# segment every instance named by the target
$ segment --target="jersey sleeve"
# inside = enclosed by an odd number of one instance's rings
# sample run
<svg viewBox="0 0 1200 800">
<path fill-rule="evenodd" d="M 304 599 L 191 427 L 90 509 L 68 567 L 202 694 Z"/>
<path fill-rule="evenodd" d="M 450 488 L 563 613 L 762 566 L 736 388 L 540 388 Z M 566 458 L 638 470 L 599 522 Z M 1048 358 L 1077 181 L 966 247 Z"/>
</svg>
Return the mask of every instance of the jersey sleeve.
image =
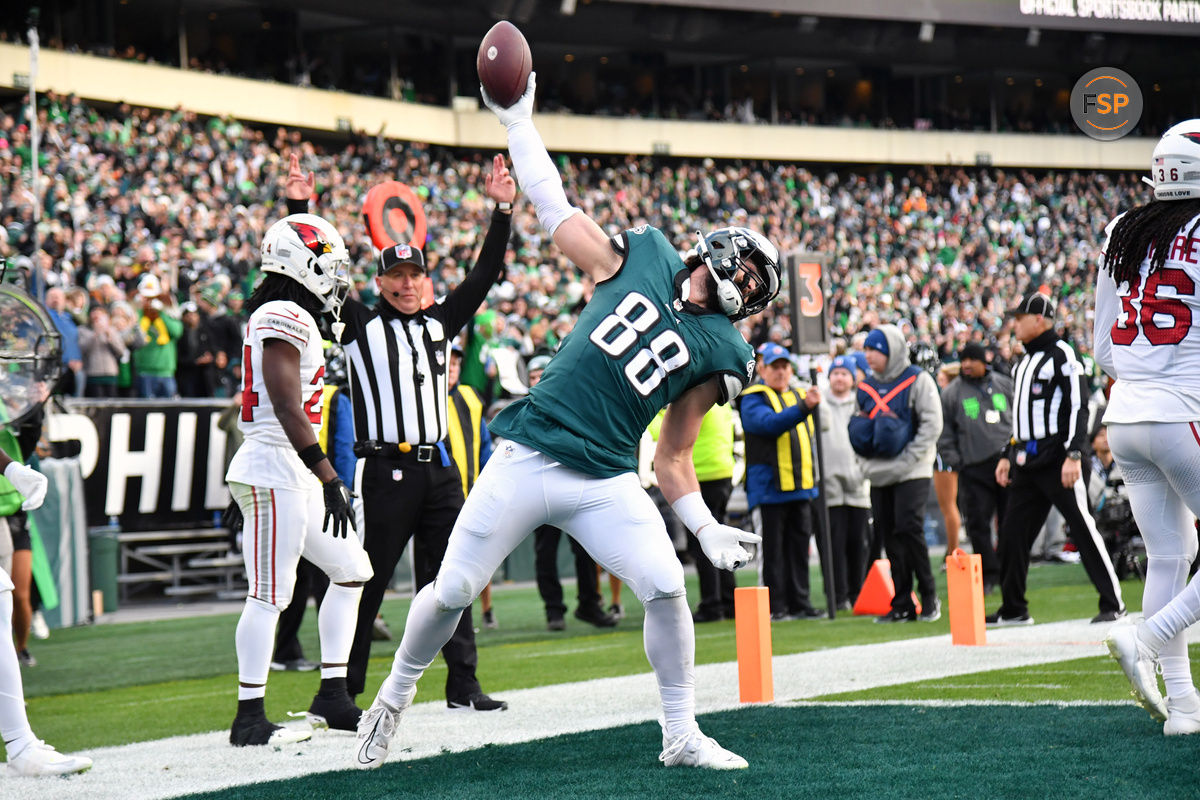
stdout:
<svg viewBox="0 0 1200 800">
<path fill-rule="evenodd" d="M 302 353 L 314 336 L 319 336 L 315 323 L 309 314 L 293 304 L 285 303 L 265 305 L 254 323 L 252 334 L 264 341 L 268 339 L 280 339 L 291 344 Z"/>
<path fill-rule="evenodd" d="M 753 350 L 731 325 L 726 337 L 720 337 L 710 352 L 704 378 L 718 377 L 720 386 L 719 403 L 728 404 L 750 385 L 754 378 L 755 362 Z"/>
</svg>

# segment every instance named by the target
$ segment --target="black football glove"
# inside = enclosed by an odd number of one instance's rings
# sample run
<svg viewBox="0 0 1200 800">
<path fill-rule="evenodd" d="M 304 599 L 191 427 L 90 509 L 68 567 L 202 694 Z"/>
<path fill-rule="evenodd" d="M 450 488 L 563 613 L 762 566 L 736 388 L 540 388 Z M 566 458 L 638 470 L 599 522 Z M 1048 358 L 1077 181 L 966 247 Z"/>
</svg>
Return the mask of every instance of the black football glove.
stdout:
<svg viewBox="0 0 1200 800">
<path fill-rule="evenodd" d="M 244 521 L 243 514 L 236 500 L 232 500 L 221 515 L 221 524 L 229 530 L 228 534 L 231 552 L 237 553 L 241 551 L 239 544 L 239 533 L 243 530 Z"/>
<path fill-rule="evenodd" d="M 355 496 L 338 477 L 323 485 L 324 501 L 326 510 L 322 532 L 329 532 L 331 521 L 333 529 L 332 536 L 346 538 L 348 528 L 356 530 L 356 525 L 351 501 Z"/>
</svg>

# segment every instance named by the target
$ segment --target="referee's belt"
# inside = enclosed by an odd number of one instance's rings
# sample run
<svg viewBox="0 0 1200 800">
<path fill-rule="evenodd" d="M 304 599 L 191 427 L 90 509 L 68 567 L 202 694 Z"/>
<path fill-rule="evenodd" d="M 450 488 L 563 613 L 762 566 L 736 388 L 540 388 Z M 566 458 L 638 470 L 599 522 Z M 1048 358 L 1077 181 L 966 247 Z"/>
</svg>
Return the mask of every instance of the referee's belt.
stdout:
<svg viewBox="0 0 1200 800">
<path fill-rule="evenodd" d="M 421 463 L 430 463 L 436 458 L 442 462 L 440 448 L 436 445 L 418 445 L 414 446 L 406 442 L 398 443 L 366 440 L 357 442 L 353 446 L 354 456 L 361 458 L 385 458 L 399 460 L 415 461 Z"/>
</svg>

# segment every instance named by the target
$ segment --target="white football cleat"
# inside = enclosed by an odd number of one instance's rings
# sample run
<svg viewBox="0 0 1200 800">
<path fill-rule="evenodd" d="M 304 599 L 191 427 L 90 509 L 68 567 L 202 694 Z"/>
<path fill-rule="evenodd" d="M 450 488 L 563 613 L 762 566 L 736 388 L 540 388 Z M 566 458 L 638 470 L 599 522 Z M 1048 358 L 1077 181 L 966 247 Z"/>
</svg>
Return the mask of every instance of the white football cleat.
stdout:
<svg viewBox="0 0 1200 800">
<path fill-rule="evenodd" d="M 1164 725 L 1164 735 L 1185 735 L 1200 732 L 1200 696 L 1194 691 L 1180 698 L 1168 697 L 1166 702 L 1167 714 L 1167 719 Z"/>
<path fill-rule="evenodd" d="M 403 707 L 398 708 L 388 705 L 378 695 L 367 711 L 363 712 L 357 727 L 357 739 L 354 766 L 359 769 L 376 769 L 386 761 L 391 741 L 396 734 L 401 716 L 411 702 L 411 698 Z"/>
<path fill-rule="evenodd" d="M 684 766 L 723 770 L 744 769 L 748 767 L 748 763 L 744 758 L 721 747 L 715 740 L 698 730 L 669 739 L 664 733 L 663 750 L 659 757 L 666 767 Z"/>
<path fill-rule="evenodd" d="M 1168 712 L 1159 689 L 1154 656 L 1140 640 L 1137 635 L 1138 626 L 1131 624 L 1118 624 L 1111 628 L 1105 640 L 1108 649 L 1113 658 L 1117 660 L 1131 685 L 1131 693 L 1140 705 L 1148 711 L 1155 719 L 1165 722 L 1168 717 Z"/>
<path fill-rule="evenodd" d="M 40 740 L 35 740 L 14 757 L 9 759 L 7 769 L 10 776 L 30 777 L 63 775 L 85 772 L 93 766 L 92 760 L 86 756 L 61 754 L 51 746 Z"/>
</svg>

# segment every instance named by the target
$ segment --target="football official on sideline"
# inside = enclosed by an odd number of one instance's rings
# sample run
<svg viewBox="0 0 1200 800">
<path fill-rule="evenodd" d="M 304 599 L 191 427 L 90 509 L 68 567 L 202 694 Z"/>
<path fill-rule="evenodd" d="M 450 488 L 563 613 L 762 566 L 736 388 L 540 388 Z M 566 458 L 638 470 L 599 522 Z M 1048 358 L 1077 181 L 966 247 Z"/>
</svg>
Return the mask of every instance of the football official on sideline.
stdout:
<svg viewBox="0 0 1200 800">
<path fill-rule="evenodd" d="M 1013 435 L 1006 455 L 998 461 L 995 477 L 998 484 L 1009 487 L 1008 502 L 997 541 L 1001 573 L 1002 603 L 997 611 L 987 616 L 987 624 L 996 626 L 1032 624 L 1025 592 L 1031 547 L 1052 505 L 1062 513 L 1087 573 L 1100 595 L 1099 612 L 1091 622 L 1110 622 L 1126 614 L 1120 586 L 1106 548 L 1088 508 L 1081 460 L 1087 431 L 1088 403 L 1085 374 L 1073 348 L 1054 332 L 1055 305 L 1050 296 L 1033 291 L 1008 313 L 1016 318 L 1015 333 L 1026 349 L 1014 372 Z"/>
<path fill-rule="evenodd" d="M 450 455 L 447 374 L 452 339 L 472 317 L 503 270 L 516 185 L 499 154 L 485 180 L 485 193 L 497 204 L 475 266 L 459 286 L 441 302 L 423 310 L 422 293 L 427 276 L 423 251 L 402 243 L 381 251 L 378 269 L 379 298 L 373 309 L 349 299 L 343 308 L 343 346 L 349 365 L 358 463 L 354 487 L 363 503 L 363 542 L 375 575 L 364 587 L 349 665 L 347 686 L 352 696 L 363 692 L 374 621 L 397 564 L 409 540 L 413 538 L 417 588 L 430 583 L 437 574 L 453 524 L 464 501 L 462 478 Z M 477 656 L 471 610 L 467 609 L 442 653 L 447 663 L 446 699 L 450 707 L 486 711 L 507 709 L 507 704 L 484 695 L 476 676 Z M 306 206 L 313 187 L 313 176 L 303 174 L 294 155 L 285 187 L 289 208 Z"/>
</svg>

